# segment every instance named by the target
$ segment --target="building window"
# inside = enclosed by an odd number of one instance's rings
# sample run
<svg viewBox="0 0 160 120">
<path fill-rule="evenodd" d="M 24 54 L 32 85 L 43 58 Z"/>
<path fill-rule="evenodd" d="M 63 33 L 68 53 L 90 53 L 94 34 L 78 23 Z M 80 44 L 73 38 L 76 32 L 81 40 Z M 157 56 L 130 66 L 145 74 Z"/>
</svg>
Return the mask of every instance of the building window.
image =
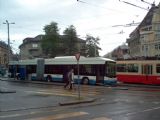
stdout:
<svg viewBox="0 0 160 120">
<path fill-rule="evenodd" d="M 156 39 L 157 41 L 160 40 L 160 34 L 156 34 Z"/>
<path fill-rule="evenodd" d="M 145 51 L 148 51 L 148 45 L 145 46 Z"/>
<path fill-rule="evenodd" d="M 158 45 L 156 43 L 155 48 L 157 51 L 158 49 Z"/>
<path fill-rule="evenodd" d="M 155 27 L 156 27 L 156 31 L 159 31 L 160 29 L 160 24 L 156 24 Z"/>
<path fill-rule="evenodd" d="M 33 49 L 34 48 L 37 48 L 38 46 L 38 44 L 32 44 Z"/>
<path fill-rule="evenodd" d="M 144 38 L 145 40 L 144 35 L 140 35 L 142 36 L 140 38 L 142 42 L 144 42 Z"/>
<path fill-rule="evenodd" d="M 142 51 L 144 51 L 144 45 L 142 45 Z"/>
</svg>

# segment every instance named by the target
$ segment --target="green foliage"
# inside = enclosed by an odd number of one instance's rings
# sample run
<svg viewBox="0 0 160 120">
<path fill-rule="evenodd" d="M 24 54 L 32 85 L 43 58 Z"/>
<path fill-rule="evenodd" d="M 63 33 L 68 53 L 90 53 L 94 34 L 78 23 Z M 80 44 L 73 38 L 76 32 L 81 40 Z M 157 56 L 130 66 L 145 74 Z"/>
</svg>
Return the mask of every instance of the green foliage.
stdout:
<svg viewBox="0 0 160 120">
<path fill-rule="evenodd" d="M 41 44 L 42 48 L 44 54 L 50 57 L 55 57 L 57 53 L 59 46 L 58 48 L 59 44 L 59 39 L 60 41 L 59 35 L 59 31 L 58 26 L 56 22 L 51 22 L 50 24 L 45 26 L 44 28 L 45 34 L 43 37 L 42 42 Z"/>
<path fill-rule="evenodd" d="M 97 56 L 99 56 L 99 52 L 100 51 L 97 51 L 102 49 L 98 47 L 100 39 L 98 37 L 94 38 L 93 36 L 89 35 L 86 36 L 86 42 L 78 38 L 77 35 L 76 28 L 72 25 L 71 25 L 63 31 L 63 35 L 59 35 L 59 32 L 58 25 L 56 22 L 52 22 L 48 25 L 45 25 L 44 27 L 45 35 L 44 35 L 42 40 L 41 45 L 43 52 L 46 56 L 47 57 L 53 57 L 61 55 L 72 56 L 76 54 L 74 53 L 81 52 L 81 55 L 86 56 L 92 57 Z M 86 51 L 88 52 L 86 55 Z"/>
<path fill-rule="evenodd" d="M 70 26 L 64 30 L 63 35 L 64 33 L 63 41 L 64 39 L 63 43 L 64 42 L 65 55 L 73 55 L 77 52 L 79 51 L 77 45 L 77 35 L 75 27 L 72 25 Z"/>
<path fill-rule="evenodd" d="M 97 51 L 102 49 L 98 46 L 99 44 L 99 39 L 100 41 L 99 37 L 96 37 L 96 38 L 90 35 L 86 35 L 86 38 L 87 50 L 88 51 L 87 54 L 88 57 L 94 57 L 99 56 L 99 51 Z"/>
</svg>

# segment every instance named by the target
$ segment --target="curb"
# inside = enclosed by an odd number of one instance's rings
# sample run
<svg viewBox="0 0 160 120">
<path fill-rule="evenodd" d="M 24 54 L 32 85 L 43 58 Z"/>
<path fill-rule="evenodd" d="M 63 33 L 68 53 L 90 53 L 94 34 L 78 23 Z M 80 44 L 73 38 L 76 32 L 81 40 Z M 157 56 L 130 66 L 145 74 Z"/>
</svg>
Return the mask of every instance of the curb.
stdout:
<svg viewBox="0 0 160 120">
<path fill-rule="evenodd" d="M 95 102 L 96 99 L 89 99 L 87 100 L 78 100 L 66 102 L 60 102 L 59 105 L 62 106 L 73 105 L 85 103 L 90 103 Z"/>
<path fill-rule="evenodd" d="M 9 79 L 11 80 L 7 79 L 2 79 L 0 78 L 1 81 L 6 81 L 13 82 L 17 82 L 30 83 L 37 84 L 41 84 L 54 85 L 64 86 L 64 83 L 59 83 L 51 82 L 43 81 L 45 82 L 41 81 L 43 82 L 38 81 L 34 81 L 22 80 L 17 80 Z"/>
<path fill-rule="evenodd" d="M 111 85 L 103 85 L 105 84 L 102 85 L 98 84 L 97 86 L 112 87 L 116 87 L 114 88 L 119 87 L 133 87 L 148 88 L 160 88 L 160 86 L 155 85 L 151 85 L 139 84 L 134 84 L 120 83 L 116 83 L 118 84 L 113 86 Z M 40 84 L 53 85 L 64 86 L 65 83 L 51 82 L 44 81 L 40 82 L 41 81 L 35 81 L 21 80 L 16 80 L 10 79 L 4 78 L 6 79 L 0 78 L 1 81 L 18 82 L 31 83 L 36 84 Z"/>
<path fill-rule="evenodd" d="M 16 93 L 16 91 L 14 90 L 0 90 L 0 93 L 4 94 L 9 93 Z"/>
<path fill-rule="evenodd" d="M 133 87 L 146 88 L 159 88 L 160 90 L 160 86 L 155 85 L 151 85 L 139 84 L 132 84 L 120 83 L 121 84 L 117 84 L 117 86 L 122 87 Z"/>
</svg>

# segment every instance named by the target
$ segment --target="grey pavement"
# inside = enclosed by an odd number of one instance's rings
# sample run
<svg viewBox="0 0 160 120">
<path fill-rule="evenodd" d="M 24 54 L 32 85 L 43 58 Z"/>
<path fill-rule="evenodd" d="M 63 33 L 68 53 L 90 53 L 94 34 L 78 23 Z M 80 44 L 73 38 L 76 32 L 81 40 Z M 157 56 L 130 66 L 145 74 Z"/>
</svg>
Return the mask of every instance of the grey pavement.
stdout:
<svg viewBox="0 0 160 120">
<path fill-rule="evenodd" d="M 72 105 L 79 104 L 95 102 L 95 98 L 91 97 L 81 97 L 79 101 L 77 94 L 76 96 L 75 94 L 76 94 L 74 90 L 74 95 L 72 95 L 72 91 L 67 90 L 68 91 L 65 93 L 64 94 L 63 91 L 67 91 L 66 90 L 62 90 L 64 83 L 58 83 L 56 84 L 57 88 L 54 86 L 57 90 L 58 89 L 56 92 L 60 89 L 62 92 L 63 93 L 56 93 L 58 94 L 52 92 L 54 91 L 45 92 L 47 91 L 40 91 L 41 89 L 34 89 L 34 85 L 42 84 L 38 86 L 42 86 L 42 89 L 43 89 L 43 84 L 48 84 L 52 85 L 52 84 L 56 85 L 54 83 L 50 82 L 49 83 L 45 82 L 33 81 L 24 81 L 5 78 L 1 78 L 0 81 L 0 106 L 1 104 L 0 112 L 11 111 L 17 111 L 22 110 L 35 109 L 51 107 L 60 106 Z M 16 87 L 12 87 L 13 84 L 18 84 L 18 86 Z M 28 90 L 28 86 L 32 88 L 29 90 Z M 33 83 L 39 83 L 37 84 L 31 84 Z M 22 84 L 24 82 L 27 84 Z M 60 86 L 58 87 L 57 85 L 62 85 Z M 27 87 L 24 86 L 26 85 Z M 40 98 L 40 102 L 39 100 Z"/>
<path fill-rule="evenodd" d="M 5 120 L 25 120 L 23 119 L 31 120 L 35 120 L 46 119 L 50 120 L 55 118 L 57 116 L 66 116 L 62 119 L 67 120 L 96 120 L 93 118 L 104 118 L 104 120 L 108 119 L 113 120 L 160 120 L 159 114 L 160 110 L 160 89 L 152 88 L 128 87 L 122 87 L 94 86 L 88 86 L 82 85 L 81 89 L 83 97 L 79 100 L 77 94 L 77 90 L 72 90 L 64 89 L 63 86 L 51 85 L 41 84 L 37 84 L 18 82 L 11 82 L 7 80 L 0 80 L 0 87 L 11 90 L 16 90 L 16 93 L 0 94 L 0 107 L 1 105 L 0 119 Z M 81 103 L 81 102 L 85 96 L 86 103 Z M 87 103 L 90 100 L 91 103 Z M 80 116 L 74 116 L 75 114 Z M 74 102 L 79 101 L 79 103 Z M 69 104 L 66 106 L 64 105 Z"/>
</svg>

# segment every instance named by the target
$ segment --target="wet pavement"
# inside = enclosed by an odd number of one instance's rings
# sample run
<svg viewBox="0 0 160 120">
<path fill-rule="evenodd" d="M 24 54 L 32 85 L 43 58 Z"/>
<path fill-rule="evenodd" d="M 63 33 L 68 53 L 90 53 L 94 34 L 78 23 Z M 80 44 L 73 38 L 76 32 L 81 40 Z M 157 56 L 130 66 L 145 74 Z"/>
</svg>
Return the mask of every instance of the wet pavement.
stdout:
<svg viewBox="0 0 160 120">
<path fill-rule="evenodd" d="M 65 120 L 124 120 L 160 120 L 159 112 L 160 114 L 160 88 L 136 87 L 120 86 L 116 87 L 104 86 L 87 86 L 81 85 L 81 96 L 84 100 L 84 98 L 90 98 L 96 100 L 93 102 L 81 104 L 77 104 L 66 106 L 60 106 L 59 103 L 62 102 L 69 102 L 75 100 L 77 100 L 78 96 L 77 85 L 74 90 L 63 89 L 63 84 L 59 85 L 49 84 L 38 84 L 19 82 L 0 81 L 0 89 L 11 91 L 17 91 L 14 93 L 0 93 L 0 119 L 5 120 L 60 120 L 58 119 Z"/>
</svg>

